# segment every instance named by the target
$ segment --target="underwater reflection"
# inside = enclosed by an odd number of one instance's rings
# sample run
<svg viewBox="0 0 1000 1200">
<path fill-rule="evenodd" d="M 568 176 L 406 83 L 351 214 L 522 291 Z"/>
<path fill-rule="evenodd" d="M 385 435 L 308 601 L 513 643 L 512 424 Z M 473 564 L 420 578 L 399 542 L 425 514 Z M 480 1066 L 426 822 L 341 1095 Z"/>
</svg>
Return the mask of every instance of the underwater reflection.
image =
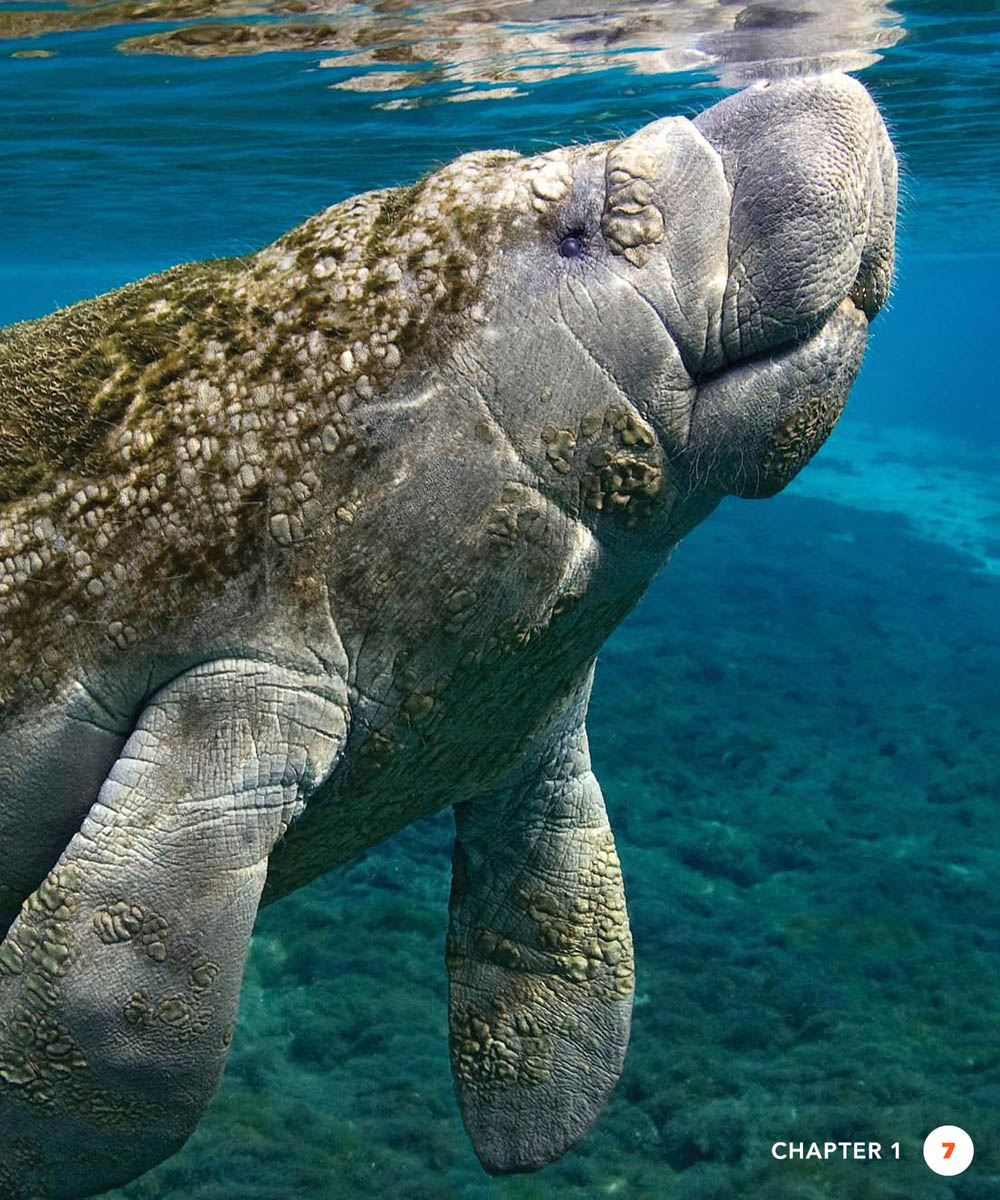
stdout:
<svg viewBox="0 0 1000 1200">
<path fill-rule="evenodd" d="M 483 7 L 444 0 L 413 5 L 400 0 L 354 3 L 343 0 L 117 0 L 114 4 L 79 3 L 67 8 L 36 7 L 0 13 L 0 37 L 25 38 L 53 32 L 178 21 L 177 27 L 123 35 L 117 46 L 121 52 L 207 58 L 284 51 L 323 51 L 320 67 L 331 72 L 331 87 L 388 94 L 433 86 L 431 94 L 386 97 L 377 107 L 408 108 L 433 102 L 518 96 L 525 84 L 619 67 L 641 75 L 704 71 L 728 86 L 739 87 L 759 78 L 777 78 L 829 70 L 854 71 L 878 62 L 879 52 L 904 36 L 901 19 L 884 0 L 843 0 L 835 6 L 818 5 L 815 0 L 776 0 L 772 3 L 744 3 L 740 0 L 623 0 L 612 8 L 589 0 L 499 0 Z M 15 49 L 17 56 L 53 54 L 54 48 Z"/>
</svg>

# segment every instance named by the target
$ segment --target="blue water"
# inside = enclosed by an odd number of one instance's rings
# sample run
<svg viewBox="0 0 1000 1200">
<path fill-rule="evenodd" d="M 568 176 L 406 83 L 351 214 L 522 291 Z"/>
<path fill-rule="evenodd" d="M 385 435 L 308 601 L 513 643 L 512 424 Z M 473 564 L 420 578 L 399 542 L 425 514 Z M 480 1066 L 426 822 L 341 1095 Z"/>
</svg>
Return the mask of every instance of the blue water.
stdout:
<svg viewBox="0 0 1000 1200">
<path fill-rule="evenodd" d="M 176 1157 L 115 1196 L 153 1200 L 618 1196 L 655 1200 L 986 1200 L 1000 1195 L 1000 948 L 1000 736 L 1000 390 L 996 382 L 1000 205 L 1000 20 L 995 3 L 912 0 L 888 10 L 903 36 L 858 74 L 881 103 L 904 167 L 898 274 L 892 302 L 877 320 L 847 414 L 821 455 L 783 495 L 766 503 L 730 501 L 693 534 L 600 658 L 590 723 L 592 751 L 619 841 L 636 943 L 638 992 L 632 1044 L 623 1078 L 596 1129 L 565 1159 L 536 1176 L 492 1181 L 481 1172 L 464 1137 L 449 1083 L 442 948 L 449 875 L 449 820 L 438 817 L 263 913 L 249 961 L 240 1026 L 225 1082 L 190 1144 Z M 620 48 L 557 59 L 570 74 L 516 81 L 516 95 L 485 99 L 504 82 L 446 61 L 435 78 L 414 69 L 411 87 L 369 91 L 330 86 L 370 72 L 370 63 L 320 66 L 330 49 L 207 59 L 119 53 L 120 40 L 177 26 L 122 23 L 0 42 L 0 55 L 35 48 L 51 57 L 4 57 L 0 80 L 4 130 L 0 145 L 0 322 L 29 318 L 182 260 L 243 253 L 356 190 L 404 182 L 470 148 L 496 145 L 528 150 L 629 132 L 655 115 L 691 114 L 726 93 L 710 63 L 640 74 Z M 774 1140 L 899 1141 L 899 1162 L 777 1163 L 769 1154 Z M 933 1175 L 920 1158 L 923 1136 L 946 1122 L 964 1126 L 977 1142 L 974 1166 L 954 1180 Z"/>
</svg>

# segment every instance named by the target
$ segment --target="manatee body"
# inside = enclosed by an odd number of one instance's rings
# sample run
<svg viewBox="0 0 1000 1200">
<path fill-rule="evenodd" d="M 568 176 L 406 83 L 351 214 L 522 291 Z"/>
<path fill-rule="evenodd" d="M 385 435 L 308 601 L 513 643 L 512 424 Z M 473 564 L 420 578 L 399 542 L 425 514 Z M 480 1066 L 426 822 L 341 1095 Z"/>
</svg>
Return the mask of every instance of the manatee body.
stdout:
<svg viewBox="0 0 1000 1200">
<path fill-rule="evenodd" d="M 448 943 L 451 1057 L 463 1118 L 486 1169 L 529 1171 L 562 1154 L 594 1121 L 623 1064 L 633 991 L 632 951 L 618 858 L 589 758 L 584 720 L 595 655 L 683 536 L 725 496 L 776 493 L 811 456 L 832 427 L 860 364 L 868 323 L 885 300 L 891 276 L 896 186 L 893 151 L 875 107 L 859 83 L 835 75 L 754 86 L 689 119 L 659 119 L 626 139 L 523 157 L 508 152 L 467 154 L 408 188 L 365 193 L 323 212 L 251 258 L 186 265 L 0 334 L 0 1193 L 12 1200 L 90 1196 L 136 1177 L 184 1143 L 218 1083 L 232 1035 L 244 960 L 257 909 L 442 805 L 454 805 L 456 838 Z"/>
</svg>

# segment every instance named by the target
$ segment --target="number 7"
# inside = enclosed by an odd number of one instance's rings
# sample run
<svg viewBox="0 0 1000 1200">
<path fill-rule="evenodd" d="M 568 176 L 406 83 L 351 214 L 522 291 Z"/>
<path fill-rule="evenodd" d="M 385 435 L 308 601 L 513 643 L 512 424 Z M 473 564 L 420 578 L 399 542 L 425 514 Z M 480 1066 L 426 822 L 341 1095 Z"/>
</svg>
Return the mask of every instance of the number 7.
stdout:
<svg viewBox="0 0 1000 1200">
<path fill-rule="evenodd" d="M 943 1157 L 946 1159 L 950 1158 L 955 1148 L 956 1143 L 952 1142 L 943 1142 L 941 1145 L 947 1149 Z"/>
</svg>

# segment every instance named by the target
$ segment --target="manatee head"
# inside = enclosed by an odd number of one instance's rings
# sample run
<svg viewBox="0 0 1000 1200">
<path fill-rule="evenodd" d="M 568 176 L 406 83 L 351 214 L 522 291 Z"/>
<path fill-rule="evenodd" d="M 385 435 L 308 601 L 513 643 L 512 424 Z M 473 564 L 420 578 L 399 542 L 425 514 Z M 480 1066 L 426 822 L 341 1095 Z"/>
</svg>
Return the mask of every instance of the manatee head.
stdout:
<svg viewBox="0 0 1000 1200">
<path fill-rule="evenodd" d="M 707 504 L 728 493 L 757 498 L 778 492 L 817 450 L 839 414 L 859 366 L 868 323 L 886 300 L 892 270 L 896 180 L 895 156 L 878 111 L 862 85 L 844 75 L 829 75 L 754 85 L 690 119 L 657 119 L 623 140 L 559 149 L 529 158 L 503 152 L 464 156 L 431 175 L 399 201 L 379 246 L 408 312 L 409 343 L 423 363 L 448 361 L 454 377 L 480 394 L 523 460 L 542 475 L 552 462 L 551 433 L 577 444 L 588 413 L 598 417 L 619 399 L 653 429 L 674 505 L 694 496 L 697 516 L 675 515 L 674 531 L 703 515 Z"/>
</svg>

